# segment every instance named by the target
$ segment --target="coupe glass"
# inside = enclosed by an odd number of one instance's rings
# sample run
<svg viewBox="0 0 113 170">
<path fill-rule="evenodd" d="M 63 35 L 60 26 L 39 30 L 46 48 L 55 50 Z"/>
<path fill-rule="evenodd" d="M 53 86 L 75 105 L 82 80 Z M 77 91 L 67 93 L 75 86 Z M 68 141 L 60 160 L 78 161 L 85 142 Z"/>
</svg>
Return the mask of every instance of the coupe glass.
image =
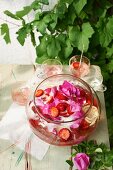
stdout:
<svg viewBox="0 0 113 170">
<path fill-rule="evenodd" d="M 42 64 L 42 68 L 43 72 L 45 75 L 45 77 L 48 77 L 53 75 L 60 74 L 62 73 L 62 69 L 63 67 L 61 62 L 57 59 L 49 59 L 45 60 Z"/>
<path fill-rule="evenodd" d="M 69 64 L 71 73 L 76 76 L 80 78 L 84 77 L 85 76 L 89 73 L 90 69 L 90 61 L 87 57 L 83 56 L 81 57 L 80 55 L 77 55 L 73 56 L 71 59 L 70 57 Z"/>
<path fill-rule="evenodd" d="M 29 123 L 33 133 L 41 139 L 48 143 L 59 146 L 67 146 L 77 144 L 86 139 L 95 129 L 98 123 L 100 116 L 101 111 L 100 110 L 100 103 L 96 93 L 86 82 L 72 75 L 66 74 L 60 74 L 52 76 L 51 76 L 45 79 L 39 84 L 38 85 L 33 87 L 32 90 L 29 100 L 26 107 L 26 111 Z M 63 99 L 61 94 L 59 94 L 58 89 L 61 88 L 63 83 L 70 83 L 74 86 L 71 86 L 71 90 L 76 89 L 74 93 L 69 96 L 63 95 Z M 58 105 L 62 106 L 62 102 L 66 108 L 60 107 L 60 116 L 56 117 L 56 113 L 54 108 L 52 113 L 51 109 L 54 103 L 55 108 L 58 108 Z M 73 111 L 74 113 L 70 113 L 70 107 L 73 106 L 73 101 L 76 106 Z M 82 115 L 78 116 L 79 112 L 77 109 L 81 104 L 81 110 L 80 115 L 82 112 Z M 58 87 L 56 93 L 54 94 L 53 92 L 56 88 L 57 87 Z M 50 107 L 48 110 L 48 113 L 46 113 L 47 109 L 45 106 Z M 42 109 L 38 106 L 42 106 L 42 105 L 46 108 Z M 50 116 L 50 112 L 53 114 L 54 118 Z M 66 93 L 70 92 L 70 89 L 67 89 Z M 53 93 L 55 97 L 50 98 Z M 60 104 L 58 104 L 59 100 L 58 99 L 60 96 Z M 41 96 L 38 98 L 39 93 Z M 43 103 L 40 102 L 43 100 Z"/>
</svg>

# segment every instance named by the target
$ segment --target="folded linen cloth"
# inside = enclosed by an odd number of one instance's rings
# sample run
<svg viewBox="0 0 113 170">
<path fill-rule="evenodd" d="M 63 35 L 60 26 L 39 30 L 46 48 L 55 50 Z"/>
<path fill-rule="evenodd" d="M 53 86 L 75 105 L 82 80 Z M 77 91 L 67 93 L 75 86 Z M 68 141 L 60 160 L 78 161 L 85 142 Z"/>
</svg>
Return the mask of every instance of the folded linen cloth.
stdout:
<svg viewBox="0 0 113 170">
<path fill-rule="evenodd" d="M 15 142 L 17 146 L 23 150 L 25 149 L 25 145 L 28 141 L 30 137 L 31 137 L 31 149 L 30 154 L 39 160 L 42 160 L 47 151 L 49 147 L 49 144 L 46 143 L 33 134 L 30 128 L 28 123 L 27 118 L 25 111 L 25 107 L 24 106 L 20 106 L 15 103 L 13 103 L 8 110 L 3 118 L 0 123 L 0 138 L 3 139 L 10 140 L 10 142 L 15 144 Z M 31 136 L 32 135 L 32 138 Z"/>
</svg>

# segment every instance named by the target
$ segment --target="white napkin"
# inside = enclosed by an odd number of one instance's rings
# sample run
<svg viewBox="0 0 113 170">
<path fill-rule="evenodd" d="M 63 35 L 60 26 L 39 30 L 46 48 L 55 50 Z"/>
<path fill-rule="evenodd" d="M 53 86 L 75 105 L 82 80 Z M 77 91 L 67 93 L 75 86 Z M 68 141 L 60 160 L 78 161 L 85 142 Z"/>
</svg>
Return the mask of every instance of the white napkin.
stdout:
<svg viewBox="0 0 113 170">
<path fill-rule="evenodd" d="M 38 159 L 38 160 L 42 160 L 47 151 L 49 147 L 49 144 L 46 143 L 33 134 L 30 128 L 28 123 L 27 118 L 25 111 L 25 107 L 24 106 L 20 106 L 15 103 L 13 103 L 8 110 L 3 118 L 0 123 L 0 138 L 3 139 L 10 140 L 12 144 L 13 143 L 16 143 L 18 141 L 20 142 L 16 144 L 18 145 L 16 146 L 20 147 L 23 151 L 25 149 L 25 145 L 29 139 L 30 137 L 31 139 L 31 152 L 30 150 L 31 155 Z"/>
</svg>

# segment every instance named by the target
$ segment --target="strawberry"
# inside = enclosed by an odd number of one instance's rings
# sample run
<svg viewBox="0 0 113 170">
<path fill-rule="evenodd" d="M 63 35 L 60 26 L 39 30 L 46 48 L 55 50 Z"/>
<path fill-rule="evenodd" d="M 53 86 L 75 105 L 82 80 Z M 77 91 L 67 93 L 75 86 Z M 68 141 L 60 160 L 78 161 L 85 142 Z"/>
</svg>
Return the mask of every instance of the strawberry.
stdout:
<svg viewBox="0 0 113 170">
<path fill-rule="evenodd" d="M 81 63 L 77 62 L 73 62 L 72 65 L 74 69 L 78 69 L 79 68 L 79 64 Z"/>
<path fill-rule="evenodd" d="M 59 111 L 64 112 L 65 111 L 68 104 L 66 103 L 60 103 L 56 106 Z"/>
<path fill-rule="evenodd" d="M 90 127 L 89 126 L 90 124 L 84 119 L 83 119 L 80 126 L 82 129 L 86 129 Z"/>
<path fill-rule="evenodd" d="M 35 96 L 35 97 L 39 97 L 43 95 L 44 91 L 42 89 L 38 89 L 37 91 L 36 89 Z"/>
<path fill-rule="evenodd" d="M 35 128 L 38 126 L 38 121 L 33 119 L 29 119 L 30 124 Z"/>
<path fill-rule="evenodd" d="M 53 101 L 53 97 L 52 96 L 48 96 L 47 99 L 47 103 L 52 103 Z"/>
<path fill-rule="evenodd" d="M 67 108 L 67 112 L 70 116 L 71 115 L 75 112 L 72 112 L 70 106 L 68 106 Z"/>
<path fill-rule="evenodd" d="M 66 128 L 64 128 L 60 129 L 60 131 L 58 133 L 59 137 L 62 139 L 66 141 L 70 138 L 71 134 L 70 130 Z"/>
<path fill-rule="evenodd" d="M 93 105 L 98 108 L 98 103 L 96 99 L 94 97 L 94 100 Z"/>
<path fill-rule="evenodd" d="M 51 107 L 50 112 L 51 116 L 55 118 L 59 115 L 59 110 L 55 107 Z"/>
<path fill-rule="evenodd" d="M 44 103 L 52 103 L 53 101 L 53 97 L 48 95 L 45 95 L 45 94 L 40 98 L 42 99 Z"/>
<path fill-rule="evenodd" d="M 80 96 L 85 97 L 86 95 L 85 91 L 82 89 L 80 89 Z"/>
<path fill-rule="evenodd" d="M 87 102 L 90 106 L 91 105 L 92 99 L 91 95 L 87 93 L 86 96 L 86 104 Z"/>
<path fill-rule="evenodd" d="M 61 116 L 65 117 L 69 117 L 70 115 L 70 114 L 66 112 L 67 113 Z M 61 115 L 61 114 L 60 113 L 60 115 Z"/>
<path fill-rule="evenodd" d="M 32 106 L 32 109 L 34 113 L 37 113 L 37 110 L 35 106 Z"/>
<path fill-rule="evenodd" d="M 67 100 L 67 97 L 62 94 L 62 93 L 58 91 L 56 95 L 56 99 L 57 98 L 60 100 Z"/>
<path fill-rule="evenodd" d="M 69 117 L 67 115 L 67 111 L 61 112 L 60 110 L 60 116 L 67 117 Z"/>
</svg>

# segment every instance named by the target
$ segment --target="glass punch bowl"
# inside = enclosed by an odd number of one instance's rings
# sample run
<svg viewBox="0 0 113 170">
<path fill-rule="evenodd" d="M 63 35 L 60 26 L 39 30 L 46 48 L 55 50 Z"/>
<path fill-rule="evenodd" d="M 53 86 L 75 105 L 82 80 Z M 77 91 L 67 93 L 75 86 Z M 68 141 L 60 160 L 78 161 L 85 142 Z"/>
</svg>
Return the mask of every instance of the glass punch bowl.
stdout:
<svg viewBox="0 0 113 170">
<path fill-rule="evenodd" d="M 81 142 L 87 138 L 95 129 L 97 125 L 100 118 L 101 109 L 100 108 L 100 103 L 97 95 L 95 91 L 84 81 L 72 75 L 66 74 L 58 74 L 44 79 L 39 85 L 38 83 L 32 87 L 31 92 L 26 108 L 27 115 L 30 126 L 34 134 L 44 141 L 51 144 L 59 146 L 67 146 L 77 144 Z"/>
</svg>

